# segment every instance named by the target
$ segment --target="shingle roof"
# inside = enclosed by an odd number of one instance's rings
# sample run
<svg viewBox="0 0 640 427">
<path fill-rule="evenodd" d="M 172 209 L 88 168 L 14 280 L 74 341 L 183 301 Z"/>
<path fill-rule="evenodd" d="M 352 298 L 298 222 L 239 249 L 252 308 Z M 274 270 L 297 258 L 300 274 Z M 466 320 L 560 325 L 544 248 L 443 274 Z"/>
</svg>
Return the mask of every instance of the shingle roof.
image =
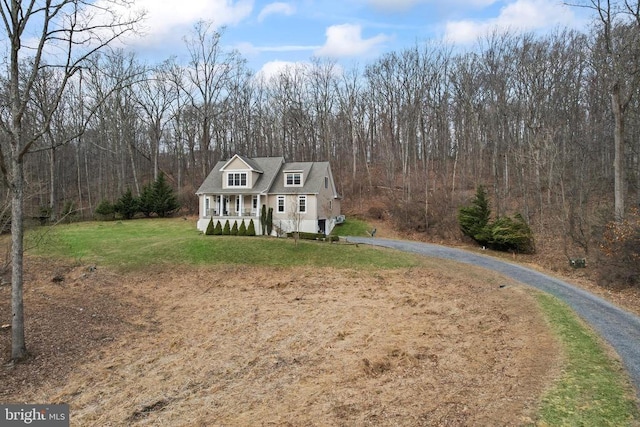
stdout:
<svg viewBox="0 0 640 427">
<path fill-rule="evenodd" d="M 247 164 L 256 171 L 261 173 L 251 189 L 223 189 L 223 174 L 221 170 L 229 161 L 219 161 L 214 167 L 195 194 L 236 194 L 240 192 L 244 194 L 318 194 L 324 184 L 324 178 L 329 176 L 329 162 L 293 162 L 285 163 L 283 157 L 268 157 L 250 158 L 238 155 Z M 283 173 L 289 171 L 299 171 L 303 173 L 304 185 L 300 187 L 285 186 Z"/>
<path fill-rule="evenodd" d="M 256 171 L 262 172 L 252 188 L 250 189 L 243 189 L 242 192 L 246 194 L 250 194 L 267 193 L 272 185 L 278 174 L 284 161 L 283 157 L 274 157 L 248 158 L 239 156 Z M 219 161 L 214 167 L 195 194 L 215 193 L 220 194 L 234 194 L 238 193 L 238 189 L 223 189 L 222 181 L 223 177 L 221 170 L 228 161 Z"/>
</svg>

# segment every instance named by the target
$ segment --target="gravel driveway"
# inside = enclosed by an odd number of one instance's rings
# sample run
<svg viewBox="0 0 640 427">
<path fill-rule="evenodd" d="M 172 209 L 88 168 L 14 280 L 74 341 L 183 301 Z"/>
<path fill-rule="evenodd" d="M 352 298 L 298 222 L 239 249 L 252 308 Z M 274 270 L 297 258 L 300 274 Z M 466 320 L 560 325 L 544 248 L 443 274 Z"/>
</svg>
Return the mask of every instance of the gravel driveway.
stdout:
<svg viewBox="0 0 640 427">
<path fill-rule="evenodd" d="M 629 373 L 636 390 L 636 394 L 640 397 L 640 317 L 630 313 L 603 299 L 589 293 L 568 283 L 530 269 L 493 258 L 458 249 L 450 248 L 433 244 L 376 238 L 356 237 L 347 237 L 348 242 L 375 245 L 428 256 L 447 259 L 482 267 L 496 271 L 520 282 L 534 287 L 557 297 L 569 305 L 575 312 L 595 329 L 618 353 Z"/>
</svg>

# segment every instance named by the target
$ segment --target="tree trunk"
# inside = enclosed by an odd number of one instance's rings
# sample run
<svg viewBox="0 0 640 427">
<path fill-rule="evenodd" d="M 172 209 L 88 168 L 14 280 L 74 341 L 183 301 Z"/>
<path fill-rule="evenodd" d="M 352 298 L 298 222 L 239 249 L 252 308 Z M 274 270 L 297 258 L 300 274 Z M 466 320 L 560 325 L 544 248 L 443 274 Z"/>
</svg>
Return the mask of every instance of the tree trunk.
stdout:
<svg viewBox="0 0 640 427">
<path fill-rule="evenodd" d="M 612 86 L 611 97 L 612 110 L 615 122 L 614 132 L 614 210 L 615 220 L 619 222 L 624 219 L 625 211 L 625 202 L 624 198 L 625 194 L 624 171 L 624 112 L 620 97 L 620 86 L 617 82 Z"/>
<path fill-rule="evenodd" d="M 24 360 L 27 356 L 27 351 L 25 342 L 24 325 L 23 280 L 23 242 L 24 238 L 23 217 L 24 186 L 23 167 L 23 163 L 19 160 L 12 158 L 11 190 L 12 212 L 11 226 L 12 244 L 11 252 L 12 260 L 12 334 L 11 359 L 15 361 Z"/>
</svg>

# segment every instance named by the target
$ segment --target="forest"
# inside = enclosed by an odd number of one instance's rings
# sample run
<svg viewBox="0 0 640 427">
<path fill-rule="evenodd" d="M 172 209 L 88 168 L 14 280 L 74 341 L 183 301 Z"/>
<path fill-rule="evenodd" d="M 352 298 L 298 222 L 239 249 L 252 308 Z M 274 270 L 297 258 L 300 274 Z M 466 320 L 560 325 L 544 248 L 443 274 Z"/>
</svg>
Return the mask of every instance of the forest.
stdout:
<svg viewBox="0 0 640 427">
<path fill-rule="evenodd" d="M 287 161 L 330 161 L 347 212 L 390 221 L 399 229 L 433 239 L 460 239 L 457 211 L 470 201 L 479 185 L 486 187 L 494 217 L 521 214 L 538 236 L 554 237 L 567 254 L 589 255 L 601 248 L 612 223 L 637 225 L 640 188 L 640 4 L 626 0 L 618 2 L 587 1 L 583 6 L 593 11 L 593 25 L 581 32 L 560 28 L 549 34 L 490 33 L 466 51 L 438 40 L 424 40 L 405 50 L 386 53 L 368 64 L 345 69 L 335 61 L 316 58 L 269 77 L 252 71 L 239 53 L 225 48 L 223 30 L 201 21 L 183 40 L 189 63 L 179 63 L 174 56 L 156 64 L 141 63 L 134 54 L 116 49 L 102 49 L 84 58 L 70 74 L 68 68 L 41 67 L 30 82 L 17 82 L 32 88 L 22 119 L 24 133 L 38 136 L 24 157 L 25 218 L 45 218 L 52 223 L 66 216 L 90 220 L 101 200 L 115 201 L 130 189 L 135 197 L 162 172 L 175 190 L 185 215 L 198 213 L 195 192 L 214 164 L 237 153 L 252 157 L 284 156 Z M 4 92 L 3 123 L 10 123 L 10 93 Z M 10 210 L 10 186 L 5 179 L 5 218 Z M 9 139 L 7 127 L 3 125 L 0 138 Z M 4 159 L 9 157 L 6 140 L 2 142 Z M 32 63 L 27 59 L 20 64 L 27 71 Z M 1 77 L 8 89 L 11 75 Z"/>
</svg>

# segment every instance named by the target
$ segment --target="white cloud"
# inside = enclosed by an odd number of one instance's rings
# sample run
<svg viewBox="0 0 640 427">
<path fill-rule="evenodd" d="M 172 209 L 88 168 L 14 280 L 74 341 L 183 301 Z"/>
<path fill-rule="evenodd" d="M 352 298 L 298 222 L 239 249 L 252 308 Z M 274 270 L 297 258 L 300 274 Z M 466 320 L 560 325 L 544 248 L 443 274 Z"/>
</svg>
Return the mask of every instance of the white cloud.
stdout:
<svg viewBox="0 0 640 427">
<path fill-rule="evenodd" d="M 362 29 L 360 25 L 350 24 L 344 24 L 328 27 L 326 31 L 326 43 L 320 49 L 316 50 L 314 54 L 319 57 L 327 57 L 334 58 L 360 56 L 365 54 L 374 53 L 379 46 L 390 40 L 390 37 L 383 34 L 379 34 L 371 38 L 367 39 L 362 39 Z"/>
<path fill-rule="evenodd" d="M 147 17 L 144 23 L 144 37 L 138 41 L 145 45 L 161 44 L 167 39 L 173 37 L 177 29 L 182 30 L 186 27 L 190 27 L 198 21 L 210 21 L 217 27 L 228 25 L 236 25 L 249 16 L 253 9 L 253 0 L 156 0 L 135 0 L 135 8 L 147 11 Z"/>
<path fill-rule="evenodd" d="M 259 79 L 264 79 L 265 82 L 269 81 L 270 79 L 288 71 L 300 70 L 301 69 L 303 70 L 308 68 L 312 65 L 310 63 L 301 61 L 302 62 L 283 61 L 276 60 L 265 63 L 260 70 L 256 73 L 255 78 L 261 80 Z"/>
<path fill-rule="evenodd" d="M 264 21 L 267 17 L 271 15 L 278 14 L 288 16 L 292 16 L 295 12 L 295 7 L 287 3 L 281 2 L 276 2 L 267 5 L 262 9 L 258 16 L 258 21 L 260 22 Z"/>
<path fill-rule="evenodd" d="M 465 20 L 446 22 L 445 39 L 452 42 L 463 44 L 473 43 L 481 37 L 494 31 L 505 32 L 510 30 L 517 31 L 531 31 L 558 26 L 572 26 L 577 21 L 569 7 L 551 0 L 518 0 L 502 8 L 498 17 L 480 21 Z"/>
</svg>

